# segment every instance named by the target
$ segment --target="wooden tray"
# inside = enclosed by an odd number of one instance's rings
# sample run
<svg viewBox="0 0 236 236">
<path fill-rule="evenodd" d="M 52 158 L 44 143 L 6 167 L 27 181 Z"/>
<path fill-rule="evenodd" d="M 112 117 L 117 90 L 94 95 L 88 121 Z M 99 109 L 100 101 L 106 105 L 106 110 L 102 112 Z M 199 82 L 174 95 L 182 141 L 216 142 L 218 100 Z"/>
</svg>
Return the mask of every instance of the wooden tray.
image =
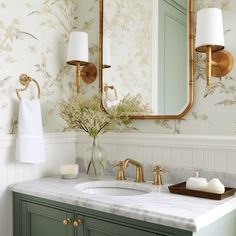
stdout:
<svg viewBox="0 0 236 236">
<path fill-rule="evenodd" d="M 231 196 L 235 194 L 236 188 L 232 188 L 226 187 L 225 189 L 225 193 L 221 194 L 207 192 L 201 191 L 192 190 L 186 189 L 186 182 L 184 182 L 174 185 L 168 187 L 170 192 L 173 193 L 178 194 L 191 196 L 196 197 L 204 198 L 216 200 L 221 200 Z"/>
</svg>

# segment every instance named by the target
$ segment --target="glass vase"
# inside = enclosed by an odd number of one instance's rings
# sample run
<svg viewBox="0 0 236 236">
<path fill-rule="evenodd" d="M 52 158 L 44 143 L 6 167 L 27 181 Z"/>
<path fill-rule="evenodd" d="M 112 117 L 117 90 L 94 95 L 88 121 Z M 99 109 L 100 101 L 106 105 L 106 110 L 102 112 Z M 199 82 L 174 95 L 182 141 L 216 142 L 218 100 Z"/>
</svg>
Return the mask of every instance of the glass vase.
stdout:
<svg viewBox="0 0 236 236">
<path fill-rule="evenodd" d="M 97 137 L 93 137 L 92 141 L 92 145 L 87 148 L 84 155 L 85 161 L 86 172 L 89 177 L 101 177 L 104 175 L 106 164 L 105 152 L 103 148 L 99 145 L 98 146 Z"/>
</svg>

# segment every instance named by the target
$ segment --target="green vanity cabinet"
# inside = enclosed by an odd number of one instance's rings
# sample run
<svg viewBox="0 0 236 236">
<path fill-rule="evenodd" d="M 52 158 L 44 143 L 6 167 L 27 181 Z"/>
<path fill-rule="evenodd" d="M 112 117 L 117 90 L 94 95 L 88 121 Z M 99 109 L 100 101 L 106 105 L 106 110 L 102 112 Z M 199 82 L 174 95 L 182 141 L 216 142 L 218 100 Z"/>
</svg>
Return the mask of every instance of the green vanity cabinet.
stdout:
<svg viewBox="0 0 236 236">
<path fill-rule="evenodd" d="M 21 235 L 20 232 L 15 232 L 15 235 L 34 236 L 73 236 L 73 228 L 69 225 L 65 225 L 61 222 L 66 219 L 73 219 L 73 212 L 46 206 L 25 201 L 21 201 L 21 206 L 22 211 L 21 218 Z"/>
<path fill-rule="evenodd" d="M 119 216 L 72 205 L 53 201 L 18 193 L 13 193 L 14 225 L 14 236 L 190 236 L 193 234 L 187 231 L 164 226 L 141 221 L 128 218 L 124 216 Z M 82 224 L 74 225 L 74 222 L 78 222 L 79 219 Z M 68 220 L 68 224 L 63 224 L 63 220 Z"/>
</svg>

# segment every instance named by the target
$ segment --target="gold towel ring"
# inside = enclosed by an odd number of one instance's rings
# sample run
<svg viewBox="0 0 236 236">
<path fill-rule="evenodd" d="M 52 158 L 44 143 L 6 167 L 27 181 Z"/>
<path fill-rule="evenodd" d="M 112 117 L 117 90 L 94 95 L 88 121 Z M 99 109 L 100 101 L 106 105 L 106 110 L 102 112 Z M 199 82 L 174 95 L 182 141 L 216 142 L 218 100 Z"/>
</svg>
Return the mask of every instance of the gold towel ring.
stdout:
<svg viewBox="0 0 236 236">
<path fill-rule="evenodd" d="M 21 89 L 16 89 L 16 93 L 20 101 L 21 99 L 21 98 L 19 94 L 19 92 L 26 91 L 28 87 L 30 82 L 34 82 L 36 84 L 38 91 L 38 98 L 40 98 L 40 88 L 38 82 L 34 79 L 25 74 L 21 74 L 19 78 L 20 83 L 24 86 L 26 87 Z"/>
</svg>

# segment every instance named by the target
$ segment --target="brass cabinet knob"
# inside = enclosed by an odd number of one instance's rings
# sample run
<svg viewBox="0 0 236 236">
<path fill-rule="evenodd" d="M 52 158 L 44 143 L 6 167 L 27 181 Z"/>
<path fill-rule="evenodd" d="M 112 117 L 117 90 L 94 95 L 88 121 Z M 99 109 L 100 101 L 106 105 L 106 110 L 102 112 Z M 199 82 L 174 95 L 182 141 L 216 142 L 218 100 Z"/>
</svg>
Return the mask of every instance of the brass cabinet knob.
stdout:
<svg viewBox="0 0 236 236">
<path fill-rule="evenodd" d="M 71 222 L 70 218 L 66 218 L 68 219 L 64 219 L 63 222 L 64 225 L 69 225 Z"/>
<path fill-rule="evenodd" d="M 83 222 L 79 219 L 75 221 L 74 220 L 73 224 L 75 227 L 79 227 L 82 223 Z"/>
</svg>

